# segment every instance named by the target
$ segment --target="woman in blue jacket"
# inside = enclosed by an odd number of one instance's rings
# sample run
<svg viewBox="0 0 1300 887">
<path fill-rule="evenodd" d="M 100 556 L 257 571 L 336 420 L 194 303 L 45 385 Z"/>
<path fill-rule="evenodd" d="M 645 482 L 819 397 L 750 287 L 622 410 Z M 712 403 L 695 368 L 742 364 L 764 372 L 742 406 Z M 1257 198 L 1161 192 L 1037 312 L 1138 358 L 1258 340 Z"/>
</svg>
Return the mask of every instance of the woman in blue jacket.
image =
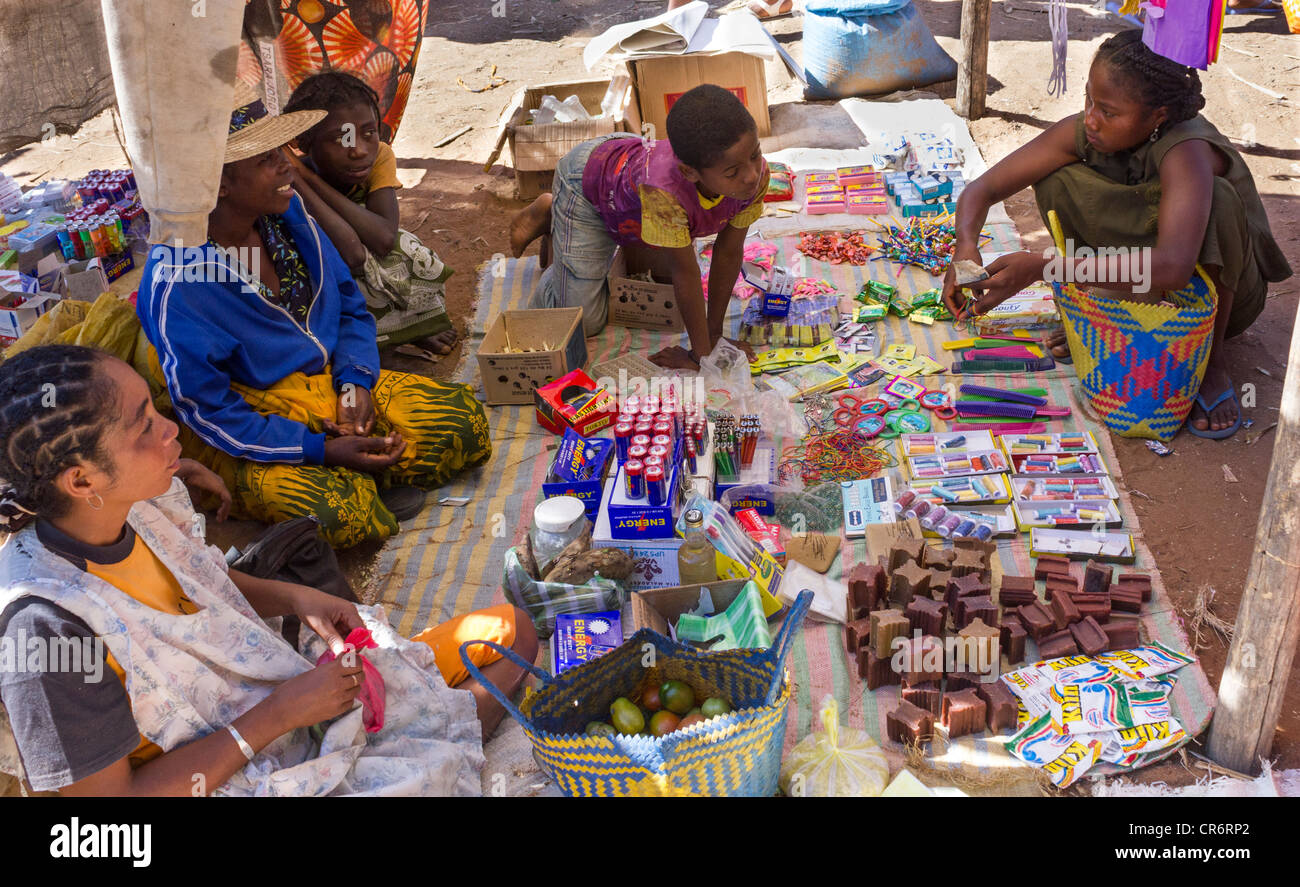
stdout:
<svg viewBox="0 0 1300 887">
<path fill-rule="evenodd" d="M 216 207 L 209 216 L 209 241 L 201 248 L 155 245 L 143 273 L 137 308 L 145 333 L 157 351 L 163 378 L 182 428 L 184 451 L 219 474 L 233 493 L 236 513 L 270 523 L 310 513 L 319 517 L 326 538 L 338 548 L 393 535 L 399 520 L 415 515 L 423 501 L 423 490 L 443 484 L 457 471 L 486 462 L 491 453 L 487 420 L 469 385 L 445 385 L 422 376 L 380 370 L 375 323 L 345 264 L 291 187 L 292 168 L 282 146 L 316 122 L 323 112 L 307 111 L 270 117 L 256 98 L 244 96 L 232 117 Z"/>
</svg>

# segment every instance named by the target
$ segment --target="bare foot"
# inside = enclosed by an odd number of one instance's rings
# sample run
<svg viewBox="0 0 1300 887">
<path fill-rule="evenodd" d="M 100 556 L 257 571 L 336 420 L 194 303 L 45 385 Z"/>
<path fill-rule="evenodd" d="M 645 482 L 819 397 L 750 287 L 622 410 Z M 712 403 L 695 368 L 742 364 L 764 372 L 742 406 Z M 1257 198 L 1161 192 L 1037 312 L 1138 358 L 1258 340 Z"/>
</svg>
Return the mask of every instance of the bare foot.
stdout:
<svg viewBox="0 0 1300 887">
<path fill-rule="evenodd" d="M 1199 403 L 1194 403 L 1189 420 L 1194 428 L 1203 431 L 1218 431 L 1232 427 L 1236 423 L 1239 413 L 1236 400 L 1231 396 L 1225 398 L 1216 405 L 1215 401 L 1234 387 L 1225 369 L 1212 361 L 1208 367 L 1199 392 L 1200 399 L 1207 404 L 1214 405 L 1207 416 Z"/>
<path fill-rule="evenodd" d="M 1063 329 L 1049 335 L 1046 342 L 1051 354 L 1054 358 L 1063 359 L 1069 358 L 1070 354 L 1067 337 Z"/>
<path fill-rule="evenodd" d="M 552 195 L 548 192 L 542 194 L 528 207 L 515 215 L 510 224 L 510 240 L 513 257 L 519 258 L 533 241 L 549 232 L 551 224 L 551 213 Z"/>
<path fill-rule="evenodd" d="M 793 0 L 750 0 L 746 7 L 761 20 L 776 18 L 790 14 L 793 10 Z"/>
<path fill-rule="evenodd" d="M 459 337 L 454 328 L 420 340 L 420 345 L 438 355 L 443 356 L 451 353 Z"/>
</svg>

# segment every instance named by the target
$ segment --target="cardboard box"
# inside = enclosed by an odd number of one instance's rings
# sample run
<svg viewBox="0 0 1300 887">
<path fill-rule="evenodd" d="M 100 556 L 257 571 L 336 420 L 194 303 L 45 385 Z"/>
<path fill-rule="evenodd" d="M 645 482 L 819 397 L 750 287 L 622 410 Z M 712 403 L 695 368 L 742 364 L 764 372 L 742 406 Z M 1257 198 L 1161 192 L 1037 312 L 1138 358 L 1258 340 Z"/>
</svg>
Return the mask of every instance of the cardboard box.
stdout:
<svg viewBox="0 0 1300 887">
<path fill-rule="evenodd" d="M 534 389 L 586 364 L 588 355 L 582 325 L 582 310 L 577 308 L 507 310 L 498 315 L 486 332 L 477 356 L 487 404 L 529 404 L 534 402 Z M 525 352 L 506 352 L 506 348 L 544 347 L 548 350 Z"/>
<path fill-rule="evenodd" d="M 759 485 L 773 485 L 775 478 L 775 449 L 761 445 L 756 448 L 753 462 L 748 469 L 743 469 L 739 476 L 725 476 L 719 475 L 715 477 L 715 499 L 721 501 L 725 493 L 738 486 Z M 734 516 L 736 511 L 746 508 L 753 508 L 766 517 L 775 515 L 775 499 L 770 496 L 757 496 L 738 499 L 730 503 L 729 510 Z"/>
<path fill-rule="evenodd" d="M 616 252 L 608 275 L 609 299 L 608 323 L 627 327 L 650 329 L 674 333 L 683 332 L 685 328 L 676 301 L 676 295 L 671 280 L 671 274 L 661 255 L 651 251 L 621 246 Z M 655 282 L 638 279 L 632 279 L 630 275 L 649 270 Z"/>
<path fill-rule="evenodd" d="M 771 134 L 764 59 L 738 52 L 715 55 L 681 55 L 656 57 L 634 60 L 628 64 L 636 88 L 641 120 L 652 127 L 656 137 L 667 138 L 666 117 L 673 103 L 683 94 L 696 86 L 707 83 L 719 85 L 733 92 L 750 112 L 756 123 L 758 137 L 765 137 Z"/>
<path fill-rule="evenodd" d="M 668 465 L 667 494 L 663 505 L 651 505 L 648 498 L 633 500 L 626 498 L 624 478 L 624 466 L 620 465 L 615 477 L 607 481 L 604 499 L 604 512 L 608 516 L 611 538 L 621 540 L 668 539 L 676 537 L 676 521 L 680 506 L 680 488 L 683 475 L 680 464 L 675 460 L 672 465 Z"/>
<path fill-rule="evenodd" d="M 544 95 L 554 95 L 560 102 L 575 94 L 588 112 L 594 115 L 602 113 L 601 103 L 611 81 L 607 78 L 528 86 L 516 92 L 499 121 L 498 152 L 504 141 L 510 146 L 511 163 L 516 173 L 516 198 L 531 200 L 544 191 L 549 191 L 558 161 L 576 146 L 590 139 L 620 131 L 639 133 L 641 127 L 632 85 L 627 86 L 612 117 L 535 125 L 527 123 L 530 110 L 539 108 Z"/>
<path fill-rule="evenodd" d="M 580 370 L 573 370 L 551 383 L 537 387 L 534 392 L 537 420 L 544 429 L 562 435 L 567 427 L 582 437 L 589 437 L 612 426 L 618 412 L 616 398 Z"/>
<path fill-rule="evenodd" d="M 701 591 L 707 589 L 717 610 L 721 611 L 731 604 L 744 588 L 748 580 L 736 579 L 683 586 L 667 587 L 643 590 L 631 595 L 629 601 L 623 608 L 625 637 L 645 627 L 667 636 L 672 636 L 671 626 L 675 626 L 678 617 L 698 607 Z"/>
<path fill-rule="evenodd" d="M 615 548 L 625 551 L 633 558 L 635 566 L 632 574 L 622 581 L 625 588 L 636 591 L 677 585 L 680 580 L 677 555 L 684 540 L 678 536 L 662 539 L 647 539 L 632 541 L 612 538 L 608 512 L 602 508 L 595 520 L 592 541 L 593 548 Z"/>
<path fill-rule="evenodd" d="M 556 462 L 564 451 L 562 447 L 558 450 L 542 486 L 543 497 L 570 496 L 578 499 L 584 503 L 587 519 L 595 521 L 599 512 L 605 481 L 611 464 L 615 463 L 612 441 L 610 447 L 602 449 L 602 454 L 596 457 L 600 463 L 592 478 L 584 480 L 563 480 L 556 471 Z"/>
<path fill-rule="evenodd" d="M 0 344 L 11 344 L 27 332 L 40 316 L 52 308 L 60 300 L 55 294 L 41 293 L 36 294 L 0 291 Z"/>
</svg>

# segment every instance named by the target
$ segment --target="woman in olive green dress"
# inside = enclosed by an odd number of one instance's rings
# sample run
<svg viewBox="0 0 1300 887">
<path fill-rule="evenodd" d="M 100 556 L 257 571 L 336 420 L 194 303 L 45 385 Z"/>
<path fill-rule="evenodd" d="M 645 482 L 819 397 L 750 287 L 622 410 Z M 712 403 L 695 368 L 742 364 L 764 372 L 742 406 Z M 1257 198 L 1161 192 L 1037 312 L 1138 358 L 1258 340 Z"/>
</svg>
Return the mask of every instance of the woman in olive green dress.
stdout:
<svg viewBox="0 0 1300 887">
<path fill-rule="evenodd" d="M 1098 282 L 1109 292 L 1137 301 L 1160 301 L 1163 293 L 1186 287 L 1199 263 L 1214 283 L 1218 298 L 1214 335 L 1207 370 L 1186 427 L 1194 436 L 1226 438 L 1240 428 L 1240 408 L 1226 368 L 1223 341 L 1248 329 L 1263 309 L 1268 283 L 1285 280 L 1292 272 L 1273 236 L 1249 169 L 1226 137 L 1197 112 L 1205 105 L 1197 72 L 1158 55 L 1143 44 L 1139 30 L 1114 35 L 1102 43 L 1090 68 L 1084 111 L 1058 122 L 967 186 L 957 206 L 955 258 L 983 264 L 978 249 L 979 233 L 990 207 L 1031 185 L 1043 220 L 1054 209 L 1065 237 L 1084 257 L 1064 257 L 1071 280 Z M 979 294 L 967 304 L 959 304 L 952 269 L 945 280 L 944 297 L 955 314 L 984 313 L 1026 286 L 1043 279 L 1059 261 L 1031 251 L 1000 256 L 988 266 L 989 278 L 970 287 Z M 1105 248 L 1123 248 L 1125 255 L 1096 255 Z M 1055 354 L 1063 344 L 1063 336 L 1053 343 Z"/>
</svg>

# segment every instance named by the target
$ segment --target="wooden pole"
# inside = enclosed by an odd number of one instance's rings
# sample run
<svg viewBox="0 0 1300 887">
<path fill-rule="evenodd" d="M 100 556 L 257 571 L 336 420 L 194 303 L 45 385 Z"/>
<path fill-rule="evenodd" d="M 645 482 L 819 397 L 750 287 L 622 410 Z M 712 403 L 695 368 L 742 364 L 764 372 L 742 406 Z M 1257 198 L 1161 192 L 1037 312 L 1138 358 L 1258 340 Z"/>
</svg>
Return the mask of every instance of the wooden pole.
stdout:
<svg viewBox="0 0 1300 887">
<path fill-rule="evenodd" d="M 962 0 L 960 32 L 962 51 L 957 77 L 956 108 L 958 114 L 967 119 L 977 119 L 984 114 L 987 85 L 987 64 L 991 0 Z"/>
<path fill-rule="evenodd" d="M 1220 685 L 1218 707 L 1208 735 L 1208 756 L 1220 766 L 1246 773 L 1259 773 L 1261 759 L 1269 756 L 1300 631 L 1300 315 L 1299 311 L 1291 343 L 1272 461 L 1260 513 L 1254 553 Z"/>
</svg>

